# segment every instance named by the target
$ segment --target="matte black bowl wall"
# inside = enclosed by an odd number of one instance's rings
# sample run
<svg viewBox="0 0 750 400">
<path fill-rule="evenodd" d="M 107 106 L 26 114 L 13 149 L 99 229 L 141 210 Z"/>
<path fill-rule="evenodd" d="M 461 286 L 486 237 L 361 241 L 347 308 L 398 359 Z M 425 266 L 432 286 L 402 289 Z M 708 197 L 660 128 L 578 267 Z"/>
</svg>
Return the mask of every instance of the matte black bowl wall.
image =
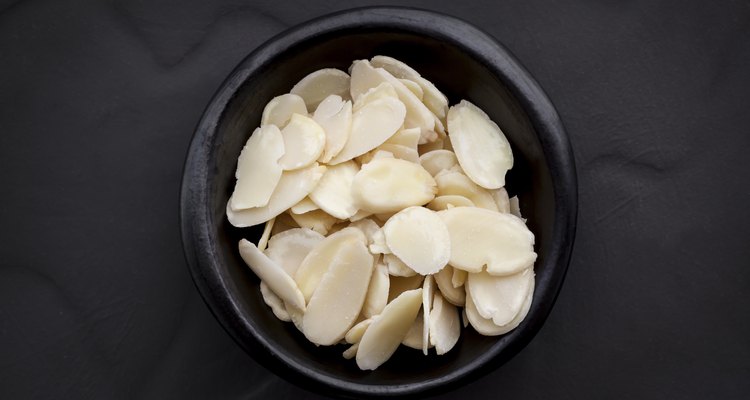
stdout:
<svg viewBox="0 0 750 400">
<path fill-rule="evenodd" d="M 501 365 L 526 345 L 540 328 L 554 302 L 566 272 L 575 229 L 577 187 L 573 159 L 562 125 L 551 103 L 531 77 L 507 51 L 487 35 L 460 20 L 425 11 L 396 8 L 373 8 L 354 10 L 311 21 L 275 37 L 242 61 L 215 95 L 198 126 L 186 160 L 181 197 L 181 221 L 185 253 L 196 285 L 215 316 L 232 337 L 259 362 L 286 379 L 308 388 L 332 394 L 355 396 L 428 393 L 447 386 L 453 387 Z M 372 373 L 358 370 L 354 362 L 342 359 L 343 346 L 315 348 L 292 324 L 279 321 L 262 301 L 257 279 L 238 256 L 237 243 L 243 237 L 256 242 L 263 228 L 235 229 L 225 218 L 225 206 L 233 188 L 237 158 L 250 133 L 258 126 L 263 108 L 272 97 L 288 92 L 294 84 L 310 72 L 329 66 L 346 70 L 353 60 L 381 54 L 393 56 L 412 66 L 445 93 L 453 104 L 466 98 L 480 107 L 503 129 L 513 148 L 516 163 L 508 176 L 508 192 L 519 195 L 522 211 L 536 237 L 536 249 L 539 255 L 535 268 L 537 276 L 536 292 L 528 317 L 517 329 L 501 337 L 485 337 L 465 328 L 456 347 L 446 355 L 425 357 L 418 351 L 400 348 L 391 360 Z"/>
</svg>

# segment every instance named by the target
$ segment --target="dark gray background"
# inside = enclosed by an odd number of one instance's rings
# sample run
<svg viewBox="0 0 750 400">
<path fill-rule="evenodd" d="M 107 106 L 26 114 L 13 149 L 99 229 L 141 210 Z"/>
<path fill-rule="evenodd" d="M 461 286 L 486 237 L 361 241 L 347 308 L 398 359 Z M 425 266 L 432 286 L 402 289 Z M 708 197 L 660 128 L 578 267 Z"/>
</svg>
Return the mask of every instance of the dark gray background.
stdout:
<svg viewBox="0 0 750 400">
<path fill-rule="evenodd" d="M 264 370 L 239 349 L 215 321 L 192 284 L 183 259 L 177 219 L 178 192 L 183 158 L 198 118 L 220 82 L 247 53 L 282 29 L 331 11 L 369 3 L 360 1 L 152 1 L 90 2 L 28 0 L 0 2 L 0 398 L 316 398 Z M 472 22 L 504 43 L 536 77 L 558 109 L 570 135 L 577 162 L 580 187 L 579 230 L 568 277 L 552 314 L 534 341 L 508 364 L 486 377 L 440 398 L 696 398 L 750 398 L 750 160 L 750 1 L 688 2 L 616 1 L 451 1 L 407 3 L 444 12 Z"/>
</svg>

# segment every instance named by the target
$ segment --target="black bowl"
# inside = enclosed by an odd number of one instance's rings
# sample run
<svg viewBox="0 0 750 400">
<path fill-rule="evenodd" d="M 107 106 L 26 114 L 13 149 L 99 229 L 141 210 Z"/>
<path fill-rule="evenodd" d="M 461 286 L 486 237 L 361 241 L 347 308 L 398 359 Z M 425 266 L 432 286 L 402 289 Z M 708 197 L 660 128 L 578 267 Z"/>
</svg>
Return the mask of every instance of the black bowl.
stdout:
<svg viewBox="0 0 750 400">
<path fill-rule="evenodd" d="M 367 8 L 343 12 L 310 21 L 274 37 L 243 60 L 222 85 L 207 108 L 195 132 L 186 161 L 181 192 L 181 220 L 184 249 L 195 284 L 217 319 L 234 339 L 259 362 L 285 379 L 314 391 L 354 397 L 425 394 L 460 385 L 500 366 L 523 348 L 539 330 L 550 311 L 563 282 L 573 242 L 577 210 L 577 183 L 572 153 L 560 119 L 545 93 L 511 54 L 488 35 L 458 19 L 426 11 L 401 8 Z M 360 371 L 353 361 L 341 358 L 342 346 L 316 348 L 292 324 L 279 321 L 261 299 L 258 280 L 239 257 L 237 245 L 242 236 L 256 242 L 263 227 L 236 229 L 225 218 L 225 206 L 233 188 L 237 157 L 253 129 L 258 126 L 263 107 L 273 97 L 287 92 L 305 75 L 320 68 L 334 67 L 346 70 L 352 61 L 381 54 L 393 56 L 413 67 L 448 95 L 451 105 L 465 98 L 482 108 L 503 129 L 513 148 L 516 163 L 507 176 L 509 193 L 519 195 L 522 210 L 536 236 L 536 289 L 529 315 L 518 328 L 501 337 L 484 337 L 466 328 L 455 348 L 446 355 L 425 357 L 418 351 L 401 347 L 391 359 L 374 372 Z"/>
</svg>

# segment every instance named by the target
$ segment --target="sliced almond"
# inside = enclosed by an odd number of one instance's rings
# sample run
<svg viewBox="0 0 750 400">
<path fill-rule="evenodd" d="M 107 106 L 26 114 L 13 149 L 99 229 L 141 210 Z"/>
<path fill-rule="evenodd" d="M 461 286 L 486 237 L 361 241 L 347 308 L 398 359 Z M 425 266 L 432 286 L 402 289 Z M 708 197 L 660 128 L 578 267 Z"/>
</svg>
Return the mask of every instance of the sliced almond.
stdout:
<svg viewBox="0 0 750 400">
<path fill-rule="evenodd" d="M 517 196 L 514 196 L 509 199 L 509 208 L 508 206 L 509 212 L 513 215 L 514 215 L 519 218 L 523 219 L 523 218 L 520 211 L 520 207 L 519 200 Z"/>
<path fill-rule="evenodd" d="M 368 318 L 380 314 L 386 305 L 388 298 L 390 284 L 390 280 L 387 267 L 383 264 L 378 264 L 374 269 L 367 293 L 364 305 L 362 309 L 362 314 Z"/>
<path fill-rule="evenodd" d="M 455 270 L 452 266 L 448 265 L 436 274 L 435 273 L 434 278 L 439 290 L 445 299 L 451 303 L 458 306 L 464 306 L 465 302 L 465 290 L 461 287 L 456 288 L 452 284 L 451 280 Z"/>
<path fill-rule="evenodd" d="M 401 344 L 416 350 L 422 350 L 423 346 L 424 317 L 423 313 L 419 313 L 403 340 Z"/>
<path fill-rule="evenodd" d="M 272 237 L 278 234 L 294 228 L 299 228 L 299 226 L 291 217 L 288 213 L 282 213 L 274 218 L 274 224 L 271 230 L 271 237 Z"/>
<path fill-rule="evenodd" d="M 332 95 L 336 95 L 344 97 L 348 96 L 350 80 L 349 76 L 346 72 L 332 68 L 326 68 L 310 73 L 301 80 L 292 88 L 290 92 L 303 98 L 305 103 L 309 109 L 313 109 L 328 96 Z"/>
<path fill-rule="evenodd" d="M 466 100 L 462 100 L 459 104 L 451 107 L 448 113 L 448 128 L 454 150 L 461 166 L 469 177 L 478 185 L 488 189 L 497 189 L 505 185 L 505 173 L 513 167 L 513 156 L 509 142 L 499 127 L 480 109 Z"/>
<path fill-rule="evenodd" d="M 468 275 L 468 273 L 464 270 L 453 268 L 453 275 L 451 281 L 452 285 L 454 288 L 458 288 L 464 286 L 466 280 Z"/>
<path fill-rule="evenodd" d="M 486 272 L 472 273 L 468 275 L 467 284 L 477 311 L 484 319 L 492 319 L 495 325 L 502 326 L 510 322 L 519 312 L 526 296 L 532 285 L 534 278 L 533 268 L 527 268 L 522 271 L 512 275 L 502 276 L 492 276 Z"/>
<path fill-rule="evenodd" d="M 309 195 L 310 199 L 323 210 L 329 214 L 339 219 L 347 219 L 356 214 L 358 208 L 354 203 L 351 186 L 355 176 L 359 171 L 359 167 L 355 161 L 348 161 L 337 165 L 329 166 L 327 170 L 316 187 Z"/>
<path fill-rule="evenodd" d="M 449 262 L 451 245 L 448 230 L 440 216 L 435 212 L 426 208 L 417 206 L 404 209 L 390 218 L 383 228 L 387 245 L 393 253 L 411 269 L 423 275 L 435 274 Z"/>
<path fill-rule="evenodd" d="M 356 204 L 362 209 L 375 213 L 396 212 L 410 206 L 423 205 L 433 199 L 437 189 L 435 181 L 430 174 L 419 165 L 403 160 L 382 158 L 373 160 L 369 163 L 364 165 L 354 178 L 352 186 L 352 193 Z"/>
<path fill-rule="evenodd" d="M 366 239 L 361 231 L 355 228 L 345 228 L 340 231 L 327 237 L 316 245 L 302 261 L 294 277 L 298 285 L 306 300 L 310 299 L 325 273 L 341 251 L 348 246 L 353 246 L 357 241 L 365 245 Z"/>
<path fill-rule="evenodd" d="M 472 299 L 469 288 L 467 286 L 467 301 L 464 310 L 468 321 L 476 331 L 483 335 L 490 336 L 495 336 L 504 334 L 516 328 L 525 318 L 529 311 L 533 301 L 534 281 L 532 280 L 532 285 L 526 296 L 519 312 L 511 321 L 504 325 L 500 326 L 496 325 L 492 320 L 483 318 L 479 313 Z"/>
<path fill-rule="evenodd" d="M 281 177 L 282 169 L 278 162 L 284 153 L 284 144 L 282 134 L 276 126 L 268 125 L 255 130 L 247 141 L 240 154 L 238 161 L 238 165 L 235 175 L 237 182 L 230 203 L 232 210 L 241 210 L 253 207 L 261 207 L 267 205 L 271 196 Z"/>
<path fill-rule="evenodd" d="M 285 153 L 278 163 L 284 170 L 293 170 L 305 167 L 310 165 L 318 159 L 322 152 L 325 144 L 326 137 L 322 127 L 313 120 L 305 115 L 293 114 L 290 120 L 286 126 L 281 132 L 284 142 Z"/>
<path fill-rule="evenodd" d="M 369 89 L 356 99 L 353 106 L 353 111 L 357 111 L 365 105 L 382 98 L 389 98 L 398 99 L 398 94 L 392 85 L 387 82 L 383 82 Z"/>
<path fill-rule="evenodd" d="M 367 152 L 379 146 L 401 128 L 406 111 L 403 104 L 397 98 L 381 98 L 368 103 L 353 113 L 352 125 L 349 137 L 342 150 L 329 163 L 336 164 L 350 160 Z"/>
<path fill-rule="evenodd" d="M 439 213 L 448 230 L 450 237 L 450 264 L 455 268 L 463 269 L 468 272 L 480 272 L 486 264 L 488 273 L 494 275 L 508 275 L 516 273 L 533 264 L 537 256 L 533 249 L 534 241 L 534 236 L 522 221 L 515 216 L 472 207 L 456 207 Z"/>
<path fill-rule="evenodd" d="M 498 211 L 497 206 L 491 194 L 485 189 L 477 185 L 463 173 L 452 171 L 442 171 L 435 178 L 438 188 L 438 193 L 440 196 L 449 195 L 458 195 L 466 197 L 474 203 L 478 207 L 493 211 Z"/>
<path fill-rule="evenodd" d="M 349 218 L 350 223 L 351 222 L 356 222 L 369 217 L 373 214 L 369 212 L 364 210 L 358 210 L 354 215 Z"/>
<path fill-rule="evenodd" d="M 418 145 L 418 151 L 420 156 L 436 150 L 440 150 L 444 148 L 444 139 L 439 138 L 434 141 Z"/>
<path fill-rule="evenodd" d="M 409 277 L 413 276 L 417 274 L 417 272 L 410 268 L 404 263 L 398 257 L 393 254 L 383 254 L 383 260 L 387 267 L 389 275 L 397 277 Z"/>
<path fill-rule="evenodd" d="M 455 154 L 451 151 L 439 149 L 423 154 L 419 159 L 420 164 L 434 177 L 442 171 L 448 170 L 459 164 Z"/>
<path fill-rule="evenodd" d="M 432 308 L 430 313 L 429 332 L 430 343 L 435 346 L 437 355 L 445 354 L 453 348 L 457 342 L 460 335 L 461 328 L 458 310 L 454 305 L 444 300 L 439 291 L 435 292 Z"/>
<path fill-rule="evenodd" d="M 406 86 L 409 91 L 411 91 L 421 102 L 423 99 L 423 94 L 424 96 L 423 90 L 417 83 L 408 79 L 397 79 L 405 86 Z"/>
<path fill-rule="evenodd" d="M 434 284 L 432 275 L 426 275 L 423 285 L 422 298 L 423 322 L 422 350 L 424 355 L 428 355 L 428 347 L 430 343 L 429 332 L 430 334 L 432 301 L 435 293 L 434 288 Z"/>
<path fill-rule="evenodd" d="M 331 228 L 339 221 L 334 217 L 322 210 L 314 210 L 301 214 L 290 214 L 293 220 L 301 227 L 310 229 L 323 235 L 328 235 Z"/>
<path fill-rule="evenodd" d="M 261 251 L 265 251 L 272 231 L 275 223 L 275 218 L 273 218 L 265 223 L 264 229 L 260 238 L 257 246 Z"/>
<path fill-rule="evenodd" d="M 286 94 L 273 98 L 266 106 L 263 111 L 261 121 L 261 126 L 272 124 L 282 129 L 287 125 L 293 114 L 307 115 L 308 111 L 304 101 L 300 96 L 293 94 Z"/>
<path fill-rule="evenodd" d="M 438 196 L 429 203 L 428 202 L 427 208 L 435 211 L 439 211 L 455 207 L 475 207 L 474 203 L 466 197 L 458 195 L 441 195 L 443 196 Z"/>
<path fill-rule="evenodd" d="M 274 293 L 268 287 L 265 282 L 261 281 L 260 286 L 260 291 L 263 299 L 265 303 L 269 306 L 276 317 L 281 320 L 287 322 L 291 320 L 282 300 Z"/>
<path fill-rule="evenodd" d="M 297 203 L 309 194 L 321 178 L 327 167 L 317 165 L 315 163 L 309 167 L 293 171 L 287 171 L 283 173 L 277 185 L 266 206 L 236 211 L 232 210 L 228 203 L 226 212 L 229 222 L 236 227 L 244 227 L 256 225 L 269 220 L 277 216 Z"/>
<path fill-rule="evenodd" d="M 370 324 L 360 342 L 356 357 L 357 364 L 361 370 L 373 370 L 388 360 L 395 351 L 406 335 L 417 316 L 421 304 L 422 288 L 403 293 L 386 306 L 379 318 Z"/>
<path fill-rule="evenodd" d="M 359 342 L 367 329 L 370 325 L 377 317 L 364 319 L 356 324 L 347 332 L 345 336 L 345 340 L 347 343 L 354 344 Z"/>
<path fill-rule="evenodd" d="M 369 248 L 372 254 L 391 254 L 391 252 L 387 245 L 385 241 L 385 236 L 381 228 L 380 230 L 374 231 L 370 239 L 371 241 Z"/>
<path fill-rule="evenodd" d="M 404 292 L 418 288 L 422 286 L 424 280 L 424 276 L 418 274 L 410 277 L 401 277 L 391 276 L 390 279 L 389 295 L 388 300 L 389 303 Z"/>
<path fill-rule="evenodd" d="M 418 143 L 421 132 L 420 128 L 412 128 L 408 129 L 402 129 L 398 131 L 383 144 L 392 144 L 405 146 L 416 150 L 418 147 Z"/>
<path fill-rule="evenodd" d="M 251 242 L 241 238 L 239 245 L 239 251 L 243 260 L 258 277 L 267 284 L 272 291 L 285 302 L 300 310 L 305 310 L 305 299 L 294 281 L 284 270 L 281 266 L 271 260 L 264 254 Z"/>
<path fill-rule="evenodd" d="M 491 194 L 499 212 L 504 213 L 510 213 L 510 202 L 508 194 L 505 188 L 495 189 L 490 191 L 490 195 Z"/>
<path fill-rule="evenodd" d="M 303 319 L 303 332 L 310 342 L 320 345 L 332 345 L 343 339 L 345 335 L 353 325 L 362 308 L 367 292 L 373 268 L 373 258 L 363 243 L 359 241 L 351 241 L 336 254 L 309 301 Z"/>
<path fill-rule="evenodd" d="M 397 144 L 385 143 L 378 147 L 379 151 L 384 151 L 392 154 L 394 158 L 396 158 L 408 161 L 417 164 L 419 163 L 419 155 L 416 149 L 417 148 L 413 148 Z"/>
<path fill-rule="evenodd" d="M 372 245 L 375 241 L 375 235 L 377 235 L 379 230 L 381 229 L 379 225 L 371 219 L 367 218 L 350 223 L 349 226 L 357 228 L 361 230 L 364 234 L 367 240 L 367 246 Z"/>
<path fill-rule="evenodd" d="M 343 101 L 340 96 L 332 95 L 322 101 L 315 111 L 313 118 L 325 131 L 326 139 L 323 153 L 319 159 L 320 162 L 327 163 L 341 151 L 349 137 L 351 129 L 352 119 L 352 105 L 351 101 Z"/>
<path fill-rule="evenodd" d="M 303 199 L 295 205 L 291 207 L 290 212 L 293 214 L 303 214 L 312 211 L 320 209 L 308 196 Z"/>
<path fill-rule="evenodd" d="M 268 243 L 268 247 L 264 253 L 273 261 L 280 265 L 285 272 L 291 277 L 295 276 L 297 270 L 304 259 L 316 245 L 323 241 L 325 237 L 319 233 L 307 228 L 294 228 L 272 236 Z"/>
</svg>

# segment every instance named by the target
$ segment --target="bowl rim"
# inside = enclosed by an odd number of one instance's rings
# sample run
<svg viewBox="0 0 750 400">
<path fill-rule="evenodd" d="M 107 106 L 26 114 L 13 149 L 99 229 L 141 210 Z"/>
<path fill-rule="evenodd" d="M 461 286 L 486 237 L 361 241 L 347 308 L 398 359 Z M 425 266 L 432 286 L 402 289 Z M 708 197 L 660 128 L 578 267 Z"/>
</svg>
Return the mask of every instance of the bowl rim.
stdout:
<svg viewBox="0 0 750 400">
<path fill-rule="evenodd" d="M 180 191 L 179 216 L 184 254 L 194 283 L 212 313 L 233 339 L 258 362 L 284 379 L 307 388 L 339 395 L 357 396 L 410 395 L 433 393 L 447 385 L 453 386 L 478 378 L 506 362 L 527 345 L 539 330 L 549 314 L 562 286 L 568 267 L 575 236 L 577 213 L 577 179 L 573 153 L 560 117 L 548 97 L 530 74 L 509 51 L 488 34 L 467 22 L 454 17 L 432 11 L 408 7 L 362 7 L 332 13 L 301 23 L 271 38 L 246 56 L 232 71 L 216 92 L 204 111 L 195 131 L 185 159 Z M 246 79 L 273 59 L 280 52 L 295 45 L 332 32 L 355 28 L 384 28 L 445 39 L 479 62 L 500 79 L 525 111 L 541 145 L 550 172 L 554 193 L 555 213 L 551 247 L 546 262 L 555 265 L 540 284 L 547 288 L 533 306 L 541 317 L 532 319 L 512 332 L 503 336 L 484 354 L 463 367 L 431 380 L 397 385 L 370 385 L 342 380 L 307 368 L 282 354 L 251 326 L 240 322 L 238 305 L 226 293 L 226 282 L 217 269 L 217 253 L 210 227 L 212 219 L 208 205 L 208 193 L 201 187 L 209 173 L 210 145 L 226 107 Z"/>
</svg>

